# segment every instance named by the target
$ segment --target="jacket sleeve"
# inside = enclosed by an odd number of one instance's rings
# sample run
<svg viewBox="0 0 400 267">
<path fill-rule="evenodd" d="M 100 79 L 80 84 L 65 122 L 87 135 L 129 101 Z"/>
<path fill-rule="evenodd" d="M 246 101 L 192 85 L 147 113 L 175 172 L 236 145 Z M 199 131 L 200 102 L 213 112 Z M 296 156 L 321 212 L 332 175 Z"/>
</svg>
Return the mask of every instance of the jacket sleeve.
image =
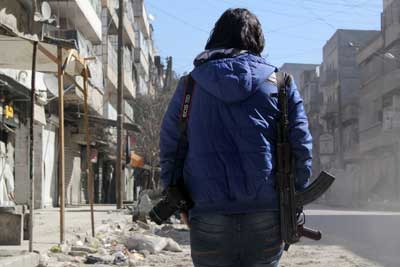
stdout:
<svg viewBox="0 0 400 267">
<path fill-rule="evenodd" d="M 169 185 L 175 164 L 176 152 L 180 136 L 179 121 L 179 115 L 183 98 L 184 90 L 184 84 L 183 79 L 181 79 L 165 113 L 161 127 L 160 134 L 160 155 L 161 177 L 162 184 L 165 189 Z"/>
<path fill-rule="evenodd" d="M 289 121 L 289 139 L 292 151 L 294 157 L 296 185 L 296 190 L 302 190 L 307 187 L 312 170 L 312 138 L 309 127 L 307 116 L 303 105 L 303 101 L 294 81 L 292 81 L 288 95 Z"/>
</svg>

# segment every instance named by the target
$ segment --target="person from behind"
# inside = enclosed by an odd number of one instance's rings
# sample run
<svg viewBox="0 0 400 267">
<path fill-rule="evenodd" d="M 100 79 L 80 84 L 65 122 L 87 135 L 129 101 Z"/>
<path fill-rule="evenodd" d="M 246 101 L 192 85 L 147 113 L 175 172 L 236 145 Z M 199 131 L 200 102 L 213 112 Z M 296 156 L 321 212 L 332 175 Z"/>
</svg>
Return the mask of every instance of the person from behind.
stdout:
<svg viewBox="0 0 400 267">
<path fill-rule="evenodd" d="M 188 147 L 183 168 L 184 185 L 194 203 L 188 214 L 182 214 L 190 226 L 191 248 L 192 259 L 195 267 L 240 267 L 256 267 L 278 266 L 283 250 L 283 245 L 280 235 L 279 199 L 276 189 L 276 134 L 279 115 L 277 94 L 277 87 L 272 78 L 277 69 L 261 56 L 265 43 L 262 27 L 256 16 L 246 9 L 227 9 L 217 21 L 203 52 L 194 60 L 194 69 L 190 74 L 195 82 L 187 130 Z M 290 142 L 295 159 L 295 171 L 296 187 L 300 190 L 307 186 L 311 171 L 312 140 L 302 100 L 293 81 L 288 89 Z M 160 138 L 162 179 L 164 186 L 168 186 L 175 171 L 175 154 L 181 133 L 179 126 L 180 114 L 185 88 L 185 79 L 181 80 L 170 103 L 162 124 Z"/>
</svg>

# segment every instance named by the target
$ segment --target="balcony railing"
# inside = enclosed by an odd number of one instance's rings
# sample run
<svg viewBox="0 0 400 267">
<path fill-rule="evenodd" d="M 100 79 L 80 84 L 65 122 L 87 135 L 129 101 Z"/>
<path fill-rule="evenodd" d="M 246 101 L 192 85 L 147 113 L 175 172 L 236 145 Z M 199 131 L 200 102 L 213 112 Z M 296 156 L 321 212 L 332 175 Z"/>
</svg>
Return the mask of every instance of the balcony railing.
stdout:
<svg viewBox="0 0 400 267">
<path fill-rule="evenodd" d="M 73 25 L 81 32 L 92 42 L 96 43 L 100 43 L 102 36 L 102 24 L 100 18 L 100 4 L 99 0 L 73 0 L 71 1 L 62 0 L 58 1 L 51 1 L 49 2 L 53 10 L 55 10 L 58 17 L 66 19 L 71 25 Z"/>
<path fill-rule="evenodd" d="M 136 0 L 133 5 L 134 9 L 134 15 L 139 19 L 139 23 L 141 30 L 145 35 L 148 39 L 149 38 L 151 34 L 150 25 L 148 18 L 148 15 L 146 9 L 144 5 L 144 1 L 142 0 Z"/>
<path fill-rule="evenodd" d="M 107 49 L 108 53 L 107 52 L 108 62 L 107 60 L 108 66 L 115 72 L 113 73 L 117 73 L 118 60 L 117 53 L 116 49 L 112 46 L 114 45 L 109 44 Z"/>
<path fill-rule="evenodd" d="M 124 23 L 124 40 L 125 44 L 128 44 L 133 46 L 135 42 L 135 17 L 133 11 L 133 7 L 131 1 L 127 1 L 125 6 Z M 118 16 L 119 2 L 118 0 L 105 0 L 105 6 L 107 6 L 111 16 L 112 21 L 114 24 L 116 28 L 118 28 L 119 22 Z"/>
</svg>

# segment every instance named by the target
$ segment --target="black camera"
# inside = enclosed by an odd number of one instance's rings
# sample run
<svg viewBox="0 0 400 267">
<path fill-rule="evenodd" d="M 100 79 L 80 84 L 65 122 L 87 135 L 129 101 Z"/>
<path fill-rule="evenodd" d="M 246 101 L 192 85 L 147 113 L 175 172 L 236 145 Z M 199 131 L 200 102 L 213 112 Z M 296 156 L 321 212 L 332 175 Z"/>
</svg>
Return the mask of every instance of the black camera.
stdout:
<svg viewBox="0 0 400 267">
<path fill-rule="evenodd" d="M 179 210 L 182 211 L 187 211 L 194 205 L 183 186 L 174 185 L 169 187 L 165 192 L 165 197 L 149 212 L 149 216 L 152 221 L 159 225 L 163 223 L 175 213 Z"/>
</svg>

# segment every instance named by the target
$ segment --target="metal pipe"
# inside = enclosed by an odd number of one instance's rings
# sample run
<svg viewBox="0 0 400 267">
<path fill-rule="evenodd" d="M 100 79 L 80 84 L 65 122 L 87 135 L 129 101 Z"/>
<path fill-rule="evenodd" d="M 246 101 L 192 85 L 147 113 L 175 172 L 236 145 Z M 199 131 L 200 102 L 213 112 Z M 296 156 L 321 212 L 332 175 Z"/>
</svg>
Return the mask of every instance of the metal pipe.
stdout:
<svg viewBox="0 0 400 267">
<path fill-rule="evenodd" d="M 118 28 L 118 49 L 117 53 L 118 57 L 118 72 L 117 105 L 117 151 L 116 174 L 116 195 L 117 209 L 122 209 L 122 183 L 123 173 L 122 169 L 123 147 L 123 119 L 124 121 L 123 112 L 123 30 L 124 8 L 124 0 L 119 0 L 119 10 L 118 15 L 119 19 Z"/>
<path fill-rule="evenodd" d="M 90 155 L 91 155 L 90 144 L 90 140 L 89 119 L 88 96 L 88 71 L 87 66 L 85 63 L 84 74 L 84 107 L 85 117 L 84 124 L 86 135 L 86 170 L 88 185 L 89 202 L 90 206 L 91 219 L 91 223 L 92 237 L 95 237 L 94 216 L 94 210 L 93 206 L 94 202 L 94 184 L 92 170 Z"/>
<path fill-rule="evenodd" d="M 34 175 L 34 130 L 35 108 L 35 95 L 36 91 L 35 84 L 36 72 L 36 68 L 37 42 L 33 42 L 32 68 L 31 83 L 31 107 L 30 130 L 30 136 L 29 149 L 30 163 L 29 167 L 30 171 L 30 202 L 29 231 L 29 252 L 33 252 L 33 238 L 34 204 L 34 186 L 35 182 Z"/>
<path fill-rule="evenodd" d="M 65 150 L 64 146 L 65 142 L 64 137 L 64 84 L 63 80 L 62 59 L 62 48 L 58 45 L 57 54 L 58 78 L 59 105 L 59 144 L 60 148 L 59 149 L 59 174 L 58 180 L 59 184 L 60 210 L 60 244 L 64 243 L 65 239 L 65 228 L 64 230 L 65 222 L 65 216 L 64 218 L 65 210 L 65 164 L 64 160 Z"/>
</svg>

